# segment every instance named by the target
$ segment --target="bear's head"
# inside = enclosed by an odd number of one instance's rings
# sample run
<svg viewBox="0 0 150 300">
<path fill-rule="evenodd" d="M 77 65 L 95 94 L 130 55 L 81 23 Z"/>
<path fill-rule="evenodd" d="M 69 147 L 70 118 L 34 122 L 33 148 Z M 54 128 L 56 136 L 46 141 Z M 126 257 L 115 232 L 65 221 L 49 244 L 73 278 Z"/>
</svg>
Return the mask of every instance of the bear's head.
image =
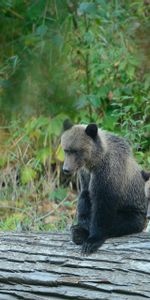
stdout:
<svg viewBox="0 0 150 300">
<path fill-rule="evenodd" d="M 69 174 L 71 174 L 78 171 L 80 168 L 84 167 L 89 168 L 93 164 L 96 153 L 100 139 L 98 133 L 98 128 L 96 124 L 82 125 L 73 125 L 68 121 L 67 120 L 64 124 L 64 130 L 65 130 L 61 138 L 61 144 L 65 154 L 64 164 L 63 165 L 63 169 L 64 173 Z"/>
</svg>

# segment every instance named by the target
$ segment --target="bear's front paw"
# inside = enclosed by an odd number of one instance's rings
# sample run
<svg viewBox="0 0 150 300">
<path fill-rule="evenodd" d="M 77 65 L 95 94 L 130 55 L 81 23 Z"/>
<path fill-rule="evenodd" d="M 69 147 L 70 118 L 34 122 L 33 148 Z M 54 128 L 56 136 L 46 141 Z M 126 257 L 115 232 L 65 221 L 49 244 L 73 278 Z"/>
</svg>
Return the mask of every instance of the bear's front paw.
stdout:
<svg viewBox="0 0 150 300">
<path fill-rule="evenodd" d="M 81 250 L 82 255 L 88 255 L 93 253 L 97 251 L 99 247 L 103 244 L 105 240 L 104 238 L 100 238 L 95 236 L 92 236 L 88 238 L 84 243 L 82 247 L 82 252 Z"/>
<path fill-rule="evenodd" d="M 81 225 L 73 225 L 71 228 L 72 240 L 75 244 L 80 245 L 84 244 L 82 243 L 85 242 L 89 235 L 89 232 L 85 229 L 81 227 L 79 226 Z"/>
</svg>

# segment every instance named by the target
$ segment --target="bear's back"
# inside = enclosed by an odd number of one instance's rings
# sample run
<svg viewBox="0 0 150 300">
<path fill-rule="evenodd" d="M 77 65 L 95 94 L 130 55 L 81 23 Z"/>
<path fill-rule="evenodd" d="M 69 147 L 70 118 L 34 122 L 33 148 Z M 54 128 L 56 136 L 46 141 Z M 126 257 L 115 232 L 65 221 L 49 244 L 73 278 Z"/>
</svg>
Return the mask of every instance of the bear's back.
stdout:
<svg viewBox="0 0 150 300">
<path fill-rule="evenodd" d="M 138 164 L 133 157 L 131 149 L 128 143 L 122 138 L 108 132 L 103 132 L 103 140 L 105 140 L 105 144 L 107 145 L 107 149 L 106 153 L 104 157 L 104 162 L 102 168 L 100 167 L 99 171 L 101 175 L 103 189 L 110 191 L 111 195 L 113 193 L 120 199 L 120 206 L 133 207 L 137 207 L 137 209 L 141 210 L 145 213 L 147 206 L 145 199 L 144 190 L 144 181 L 141 175 L 141 171 Z M 101 135 L 101 131 L 99 134 Z M 104 175 L 105 173 L 105 179 Z"/>
</svg>

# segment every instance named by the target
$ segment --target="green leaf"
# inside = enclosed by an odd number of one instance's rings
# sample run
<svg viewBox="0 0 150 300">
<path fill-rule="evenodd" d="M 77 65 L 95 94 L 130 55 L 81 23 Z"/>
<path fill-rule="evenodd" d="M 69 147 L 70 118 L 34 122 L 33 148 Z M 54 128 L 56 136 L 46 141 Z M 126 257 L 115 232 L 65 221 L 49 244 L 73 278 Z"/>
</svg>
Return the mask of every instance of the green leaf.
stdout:
<svg viewBox="0 0 150 300">
<path fill-rule="evenodd" d="M 138 160 L 138 162 L 142 164 L 143 162 L 144 153 L 140 151 L 138 151 L 137 153 L 136 151 L 136 156 Z"/>
<path fill-rule="evenodd" d="M 98 98 L 98 94 L 97 96 L 95 95 L 89 95 L 88 98 L 90 103 L 93 107 L 97 108 L 101 106 L 101 101 L 99 97 Z"/>
<path fill-rule="evenodd" d="M 57 159 L 62 162 L 64 161 L 64 153 L 62 148 L 61 145 L 59 145 L 56 151 L 56 159 Z"/>
<path fill-rule="evenodd" d="M 71 208 L 73 205 L 71 201 L 65 201 L 64 203 L 64 207 L 65 205 L 66 207 Z"/>
<path fill-rule="evenodd" d="M 119 116 L 117 114 L 116 116 L 112 115 L 112 112 L 111 111 L 106 113 L 102 123 L 103 128 L 107 130 L 113 131 L 114 130 Z"/>
<path fill-rule="evenodd" d="M 88 106 L 87 95 L 82 95 L 80 96 L 79 97 L 79 98 L 77 102 L 76 107 L 79 109 L 84 108 L 87 104 Z"/>
<path fill-rule="evenodd" d="M 48 133 L 51 135 L 59 136 L 61 133 L 63 125 L 63 121 L 64 121 L 66 117 L 64 114 L 60 114 L 58 115 L 54 118 L 50 120 L 48 128 Z"/>
<path fill-rule="evenodd" d="M 25 166 L 21 171 L 21 182 L 24 184 L 26 184 L 30 182 L 36 177 L 36 173 L 34 169 L 29 166 Z"/>
<path fill-rule="evenodd" d="M 94 42 L 94 34 L 90 31 L 89 31 L 85 33 L 84 38 L 84 42 L 87 42 L 85 43 L 90 44 Z"/>
<path fill-rule="evenodd" d="M 37 26 L 36 33 L 37 35 L 44 36 L 48 29 L 46 25 L 42 25 L 38 27 Z"/>
<path fill-rule="evenodd" d="M 78 13 L 81 15 L 85 14 L 92 15 L 96 15 L 97 11 L 97 7 L 96 4 L 92 3 L 84 2 L 80 4 L 78 9 Z"/>
<path fill-rule="evenodd" d="M 44 166 L 48 158 L 50 158 L 52 154 L 52 149 L 48 147 L 41 149 L 37 151 L 37 154 L 36 159 L 42 163 Z"/>
<path fill-rule="evenodd" d="M 0 157 L 0 168 L 6 166 L 4 165 L 8 162 L 7 161 L 6 157 Z"/>
<path fill-rule="evenodd" d="M 52 42 L 56 45 L 55 46 L 59 47 L 63 46 L 64 40 L 63 41 L 63 36 L 59 35 L 61 34 L 56 34 L 58 35 L 54 35 L 52 38 Z"/>
<path fill-rule="evenodd" d="M 67 190 L 64 188 L 58 188 L 58 189 L 52 192 L 51 193 L 49 197 L 50 200 L 55 200 L 56 199 L 60 201 L 64 200 L 64 198 L 65 198 L 67 194 Z"/>
<path fill-rule="evenodd" d="M 49 123 L 49 122 L 48 118 L 46 118 L 42 116 L 38 118 L 35 118 L 35 117 L 31 119 L 28 121 L 27 122 L 25 125 L 26 132 L 29 133 L 33 131 L 35 129 L 36 129 L 47 126 Z"/>
<path fill-rule="evenodd" d="M 11 86 L 12 85 L 11 81 L 7 80 L 5 80 L 1 79 L 0 82 L 0 88 L 7 88 Z"/>
<path fill-rule="evenodd" d="M 130 65 L 129 65 L 127 69 L 127 74 L 129 78 L 129 79 L 133 79 L 135 71 L 135 67 Z"/>
</svg>

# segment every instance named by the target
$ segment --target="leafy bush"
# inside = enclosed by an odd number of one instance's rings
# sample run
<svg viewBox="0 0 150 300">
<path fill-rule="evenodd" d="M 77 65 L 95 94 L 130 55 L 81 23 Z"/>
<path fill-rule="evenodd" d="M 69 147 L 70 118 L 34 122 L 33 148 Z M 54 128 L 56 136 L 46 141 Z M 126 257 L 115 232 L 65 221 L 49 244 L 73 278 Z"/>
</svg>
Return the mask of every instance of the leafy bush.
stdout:
<svg viewBox="0 0 150 300">
<path fill-rule="evenodd" d="M 6 147 L 4 159 L 1 159 L 1 167 L 2 171 L 0 176 L 1 196 L 0 194 L 1 212 L 0 216 L 2 220 L 0 224 L 0 228 L 13 230 L 15 228 L 19 230 L 40 229 L 55 229 L 59 227 L 60 229 L 72 220 L 72 210 L 74 210 L 73 204 L 76 197 L 73 190 L 69 191 L 66 185 L 62 186 L 62 179 L 65 184 L 65 178 L 61 179 L 61 163 L 63 159 L 63 153 L 60 144 L 60 134 L 62 130 L 62 123 L 66 116 L 62 114 L 53 118 L 43 117 L 27 119 L 29 120 L 23 124 L 19 122 L 13 123 L 13 127 L 10 126 L 9 132 L 10 136 L 6 141 L 5 147 Z"/>
</svg>

